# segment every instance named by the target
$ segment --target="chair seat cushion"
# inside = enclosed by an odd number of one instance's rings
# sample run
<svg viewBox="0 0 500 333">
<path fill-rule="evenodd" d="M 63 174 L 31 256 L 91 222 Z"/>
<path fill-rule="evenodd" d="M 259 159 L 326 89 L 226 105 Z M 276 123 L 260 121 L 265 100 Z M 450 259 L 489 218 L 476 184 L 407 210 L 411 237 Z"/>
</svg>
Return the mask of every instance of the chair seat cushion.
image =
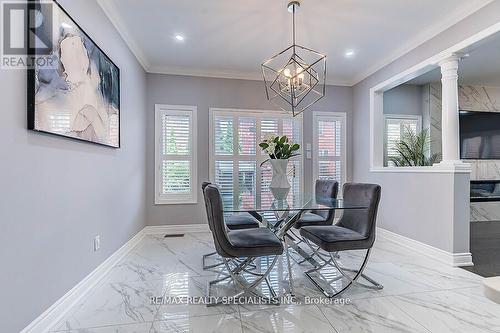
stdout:
<svg viewBox="0 0 500 333">
<path fill-rule="evenodd" d="M 278 255 L 283 253 L 283 245 L 276 235 L 269 229 L 265 228 L 255 228 L 257 229 L 235 230 L 228 231 L 228 238 L 234 248 L 234 253 L 230 254 L 236 257 L 258 256 L 273 255 Z"/>
<path fill-rule="evenodd" d="M 243 213 L 245 214 L 238 214 L 232 215 L 225 217 L 225 223 L 228 229 L 233 230 L 245 229 L 254 228 L 259 228 L 259 221 L 249 214 L 247 213 Z"/>
<path fill-rule="evenodd" d="M 328 252 L 366 249 L 371 248 L 372 243 L 368 238 L 357 232 L 350 229 L 334 225 L 329 225 L 327 226 L 307 226 L 300 229 L 300 234 L 305 238 L 317 245 L 322 249 Z"/>
<path fill-rule="evenodd" d="M 303 214 L 303 215 L 293 226 L 297 229 L 301 228 L 305 226 L 321 225 L 325 225 L 328 222 L 327 219 L 317 214 L 309 212 L 307 212 Z"/>
</svg>

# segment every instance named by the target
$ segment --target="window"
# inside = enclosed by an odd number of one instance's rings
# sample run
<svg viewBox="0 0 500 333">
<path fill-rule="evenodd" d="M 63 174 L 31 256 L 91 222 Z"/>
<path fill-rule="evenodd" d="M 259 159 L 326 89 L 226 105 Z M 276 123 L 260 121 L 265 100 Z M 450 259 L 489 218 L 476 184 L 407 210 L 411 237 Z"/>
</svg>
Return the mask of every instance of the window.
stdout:
<svg viewBox="0 0 500 333">
<path fill-rule="evenodd" d="M 335 179 L 342 185 L 346 180 L 346 114 L 333 112 L 314 112 L 313 117 L 313 175 L 314 179 Z"/>
<path fill-rule="evenodd" d="M 258 145 L 267 134 L 287 135 L 291 141 L 296 142 L 302 145 L 302 120 L 301 116 L 293 118 L 288 114 L 280 111 L 270 111 L 219 109 L 210 109 L 210 179 L 219 186 L 225 207 L 252 207 L 257 204 L 270 205 L 273 199 L 269 187 L 272 176 L 272 171 L 269 163 L 259 166 L 268 157 Z M 292 199 L 297 198 L 302 186 L 302 157 L 295 157 L 290 160 L 288 170 L 291 187 Z"/>
<path fill-rule="evenodd" d="M 197 203 L 197 185 L 196 139 L 197 127 L 196 116 L 197 108 L 192 106 L 155 105 L 155 164 L 156 168 L 155 177 L 155 204 L 172 204 L 193 203 Z"/>
<path fill-rule="evenodd" d="M 419 132 L 421 129 L 421 116 L 413 115 L 384 115 L 385 122 L 384 137 L 384 166 L 393 166 L 393 163 L 389 161 L 389 158 L 393 156 L 397 156 L 396 143 L 401 139 L 406 128 L 408 128 L 415 133 Z"/>
</svg>

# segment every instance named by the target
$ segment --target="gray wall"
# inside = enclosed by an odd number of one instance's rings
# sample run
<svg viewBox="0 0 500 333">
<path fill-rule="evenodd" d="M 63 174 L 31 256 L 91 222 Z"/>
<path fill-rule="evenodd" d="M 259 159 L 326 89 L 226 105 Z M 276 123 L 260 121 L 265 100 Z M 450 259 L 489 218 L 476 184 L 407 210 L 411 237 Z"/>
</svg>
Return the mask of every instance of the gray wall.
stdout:
<svg viewBox="0 0 500 333">
<path fill-rule="evenodd" d="M 448 251 L 458 251 L 447 241 L 448 231 L 441 233 L 440 226 L 442 214 L 442 207 L 447 210 L 450 204 L 444 195 L 450 195 L 448 188 L 453 188 L 458 191 L 464 191 L 463 185 L 468 181 L 468 175 L 458 175 L 451 180 L 449 176 L 442 177 L 438 174 L 418 173 L 376 173 L 370 172 L 370 120 L 369 89 L 377 84 L 457 43 L 499 21 L 500 1 L 495 1 L 480 10 L 387 66 L 366 79 L 355 85 L 353 95 L 353 127 L 357 130 L 353 138 L 353 180 L 358 181 L 366 181 L 380 183 L 383 188 L 382 199 L 379 214 L 379 223 L 382 227 L 400 234 Z M 468 206 L 467 200 L 461 195 L 453 211 Z M 463 236 L 454 234 L 454 238 L 464 240 Z"/>
<path fill-rule="evenodd" d="M 263 83 L 259 81 L 240 80 L 152 74 L 147 74 L 147 106 L 148 118 L 147 133 L 148 137 L 147 156 L 148 169 L 147 184 L 147 220 L 149 225 L 207 223 L 200 189 L 198 197 L 198 203 L 194 205 L 154 205 L 154 104 L 194 105 L 198 107 L 198 174 L 197 187 L 199 188 L 202 181 L 209 179 L 208 163 L 209 157 L 209 107 L 253 109 L 275 109 L 265 96 Z M 347 127 L 351 129 L 352 88 L 348 87 L 328 86 L 325 98 L 304 113 L 304 143 L 311 143 L 312 137 L 312 111 L 324 111 L 347 112 Z M 304 182 L 306 191 L 312 191 L 312 160 L 306 159 L 304 165 Z M 349 136 L 348 141 L 348 153 L 352 141 Z M 348 180 L 352 173 L 348 170 Z M 350 161 L 350 153 L 347 157 Z M 348 133 L 353 133 L 349 129 Z"/>
<path fill-rule="evenodd" d="M 2 266 L 0 276 L 0 332 L 18 332 L 73 287 L 134 235 L 145 226 L 145 130 L 146 126 L 145 105 L 145 73 L 95 1 L 83 0 L 60 0 L 61 4 L 93 39 L 113 60 L 121 68 L 121 128 L 122 148 L 117 150 L 110 148 L 32 132 L 26 129 L 26 74 L 24 70 L 0 70 L 1 111 L 0 132 L 0 183 L 2 187 L 0 205 L 0 262 Z M 101 234 L 101 249 L 97 252 L 92 251 L 93 236 Z"/>
<path fill-rule="evenodd" d="M 403 84 L 392 89 L 384 93 L 383 100 L 384 114 L 416 115 L 422 116 L 422 86 L 418 85 L 413 85 Z"/>
</svg>

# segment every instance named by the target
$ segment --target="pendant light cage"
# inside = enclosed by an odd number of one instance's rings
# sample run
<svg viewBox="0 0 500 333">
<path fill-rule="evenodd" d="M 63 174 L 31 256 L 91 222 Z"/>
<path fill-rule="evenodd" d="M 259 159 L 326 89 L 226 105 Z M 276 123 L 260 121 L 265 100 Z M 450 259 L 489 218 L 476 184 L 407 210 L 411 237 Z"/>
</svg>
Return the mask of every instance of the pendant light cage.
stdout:
<svg viewBox="0 0 500 333">
<path fill-rule="evenodd" d="M 326 82 L 326 55 L 306 47 L 296 44 L 295 39 L 295 15 L 296 11 L 301 4 L 297 1 L 293 1 L 288 4 L 289 11 L 292 12 L 292 45 L 265 61 L 261 66 L 265 87 L 267 99 L 282 110 L 291 112 L 294 117 L 301 113 L 325 96 Z"/>
</svg>

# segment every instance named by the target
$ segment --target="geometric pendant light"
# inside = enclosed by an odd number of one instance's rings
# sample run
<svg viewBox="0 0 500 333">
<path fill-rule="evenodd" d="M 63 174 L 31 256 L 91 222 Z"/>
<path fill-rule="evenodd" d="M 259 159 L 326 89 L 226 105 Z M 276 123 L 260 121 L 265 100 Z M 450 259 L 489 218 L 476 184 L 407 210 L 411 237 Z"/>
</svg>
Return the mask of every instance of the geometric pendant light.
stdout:
<svg viewBox="0 0 500 333">
<path fill-rule="evenodd" d="M 267 98 L 282 110 L 291 112 L 294 117 L 313 105 L 325 95 L 326 67 L 326 55 L 303 46 L 297 45 L 295 39 L 295 14 L 300 6 L 299 1 L 290 1 L 287 7 L 292 14 L 292 45 L 270 58 L 261 65 L 265 86 Z"/>
</svg>

